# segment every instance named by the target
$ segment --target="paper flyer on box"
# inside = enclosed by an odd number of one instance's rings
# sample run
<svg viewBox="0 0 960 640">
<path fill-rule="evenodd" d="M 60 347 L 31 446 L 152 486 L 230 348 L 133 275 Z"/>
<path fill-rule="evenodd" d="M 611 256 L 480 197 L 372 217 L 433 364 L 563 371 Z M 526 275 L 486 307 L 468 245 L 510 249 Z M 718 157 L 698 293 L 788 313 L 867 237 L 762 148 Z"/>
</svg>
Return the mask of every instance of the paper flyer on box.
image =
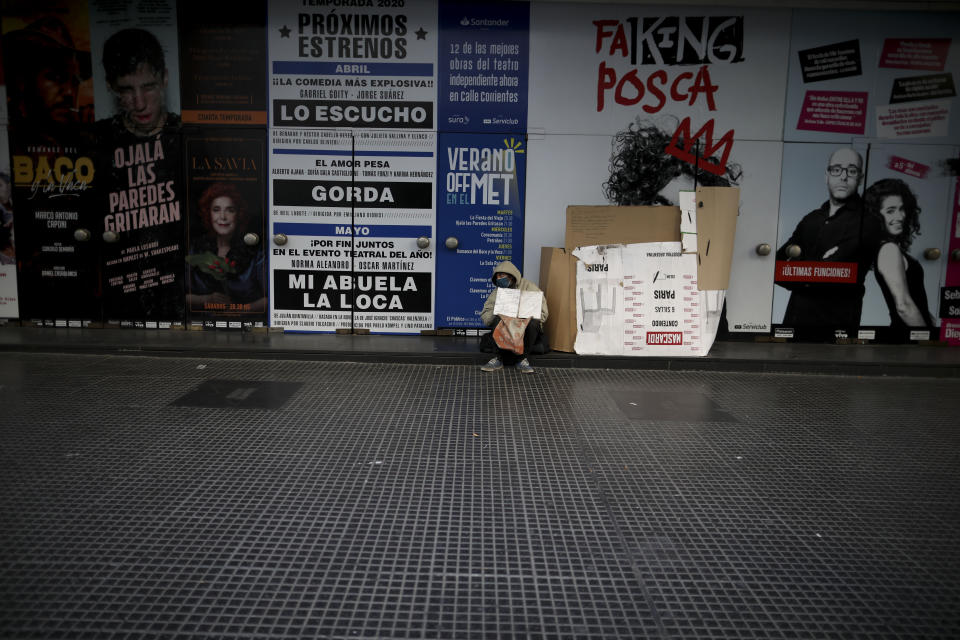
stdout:
<svg viewBox="0 0 960 640">
<path fill-rule="evenodd" d="M 622 245 L 597 245 L 577 248 L 573 253 L 579 260 L 576 265 L 576 276 L 575 299 L 577 318 L 577 329 L 574 347 L 578 354 L 605 354 L 618 355 L 623 352 L 624 332 L 623 306 L 624 302 Z"/>
</svg>

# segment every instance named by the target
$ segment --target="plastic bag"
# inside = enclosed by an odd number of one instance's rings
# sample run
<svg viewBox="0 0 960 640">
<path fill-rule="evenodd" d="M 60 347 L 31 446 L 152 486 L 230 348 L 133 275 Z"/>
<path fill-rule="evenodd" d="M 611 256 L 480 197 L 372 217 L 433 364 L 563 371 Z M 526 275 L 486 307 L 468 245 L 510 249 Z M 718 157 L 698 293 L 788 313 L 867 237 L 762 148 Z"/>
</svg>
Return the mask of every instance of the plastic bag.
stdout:
<svg viewBox="0 0 960 640">
<path fill-rule="evenodd" d="M 494 340 L 500 348 L 511 351 L 517 354 L 524 354 L 524 336 L 526 328 L 530 320 L 529 318 L 502 317 L 493 332 Z"/>
</svg>

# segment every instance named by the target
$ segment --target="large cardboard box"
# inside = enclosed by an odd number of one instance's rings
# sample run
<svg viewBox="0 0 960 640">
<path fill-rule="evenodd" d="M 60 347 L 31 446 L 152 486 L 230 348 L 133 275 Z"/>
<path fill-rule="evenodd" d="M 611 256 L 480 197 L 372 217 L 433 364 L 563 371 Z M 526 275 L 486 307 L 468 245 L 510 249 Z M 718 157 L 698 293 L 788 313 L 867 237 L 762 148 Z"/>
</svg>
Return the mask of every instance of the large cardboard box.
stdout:
<svg viewBox="0 0 960 640">
<path fill-rule="evenodd" d="M 552 350 L 573 352 L 577 329 L 576 290 L 576 258 L 572 254 L 577 247 L 599 245 L 681 241 L 681 213 L 678 206 L 629 207 L 607 206 L 569 206 L 567 210 L 565 245 L 564 249 L 545 247 L 541 249 L 540 284 L 550 309 L 546 330 Z M 728 287 L 739 202 L 739 189 L 732 187 L 699 187 L 696 191 L 696 206 L 698 290 L 722 290 Z"/>
</svg>

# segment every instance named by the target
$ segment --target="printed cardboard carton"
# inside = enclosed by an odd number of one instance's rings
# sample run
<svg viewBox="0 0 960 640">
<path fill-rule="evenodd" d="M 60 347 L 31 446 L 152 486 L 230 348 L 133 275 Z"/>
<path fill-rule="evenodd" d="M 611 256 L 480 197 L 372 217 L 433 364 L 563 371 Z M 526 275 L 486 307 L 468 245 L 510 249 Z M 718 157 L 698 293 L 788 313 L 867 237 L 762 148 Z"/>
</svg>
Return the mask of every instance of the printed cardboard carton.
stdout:
<svg viewBox="0 0 960 640">
<path fill-rule="evenodd" d="M 605 206 L 570 206 L 567 210 L 565 245 L 564 249 L 544 247 L 541 252 L 540 283 L 551 311 L 546 327 L 552 350 L 574 352 L 578 325 L 576 288 L 577 259 L 572 253 L 579 247 L 618 244 L 626 245 L 655 242 L 681 242 L 691 253 L 696 246 L 696 289 L 703 291 L 725 290 L 728 286 L 739 201 L 739 189 L 732 187 L 698 187 L 687 219 L 681 226 L 681 209 L 675 206 L 629 207 Z M 695 232 L 695 242 L 688 236 Z"/>
</svg>

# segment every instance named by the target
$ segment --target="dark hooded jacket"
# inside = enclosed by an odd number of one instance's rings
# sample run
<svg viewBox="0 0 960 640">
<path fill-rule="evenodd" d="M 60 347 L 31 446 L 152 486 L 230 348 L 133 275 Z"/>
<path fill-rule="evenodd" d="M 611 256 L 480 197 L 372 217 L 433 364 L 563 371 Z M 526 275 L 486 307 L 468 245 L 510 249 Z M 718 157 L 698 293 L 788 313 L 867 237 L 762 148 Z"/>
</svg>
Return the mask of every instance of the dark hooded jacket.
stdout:
<svg viewBox="0 0 960 640">
<path fill-rule="evenodd" d="M 514 277 L 515 282 L 512 288 L 524 291 L 540 291 L 539 287 L 530 281 L 522 277 L 518 268 L 509 261 L 504 261 L 495 266 L 491 278 L 493 281 L 493 274 L 500 273 L 507 273 Z M 493 325 L 495 319 L 494 312 L 497 290 L 495 289 L 489 295 L 484 304 L 481 314 L 481 320 L 487 326 Z M 545 322 L 548 316 L 548 309 L 545 297 L 542 304 L 540 321 Z"/>
</svg>

